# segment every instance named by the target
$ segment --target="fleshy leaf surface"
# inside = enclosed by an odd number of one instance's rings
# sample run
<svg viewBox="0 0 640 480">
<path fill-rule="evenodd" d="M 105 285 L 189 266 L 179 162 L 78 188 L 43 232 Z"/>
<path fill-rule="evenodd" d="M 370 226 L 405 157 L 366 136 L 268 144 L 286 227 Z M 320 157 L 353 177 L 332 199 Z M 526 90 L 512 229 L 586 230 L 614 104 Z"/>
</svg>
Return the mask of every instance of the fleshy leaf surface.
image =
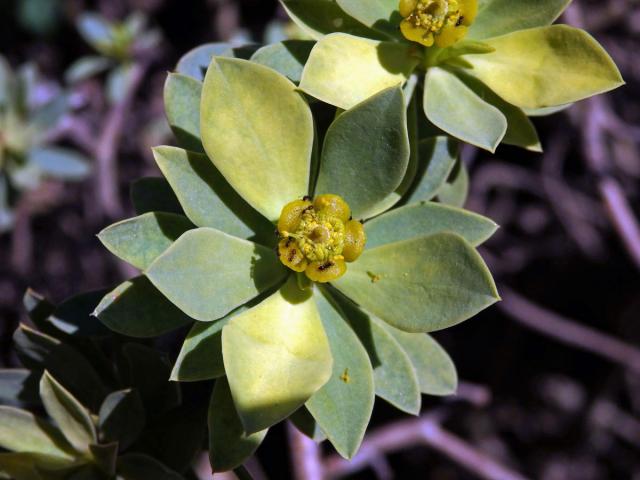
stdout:
<svg viewBox="0 0 640 480">
<path fill-rule="evenodd" d="M 441 233 L 388 244 L 365 250 L 357 262 L 350 265 L 345 275 L 333 283 L 337 288 L 367 311 L 399 329 L 410 332 L 427 332 L 443 329 L 464 321 L 497 301 L 499 297 L 492 276 L 478 253 L 460 236 L 450 233 Z"/>
<path fill-rule="evenodd" d="M 400 410 L 413 415 L 417 415 L 421 407 L 421 396 L 416 372 L 408 356 L 394 337 L 381 325 L 383 322 L 357 308 L 353 303 L 346 299 L 342 298 L 341 305 L 354 330 L 368 353 L 373 369 L 375 391 L 376 395 L 385 400 Z"/>
<path fill-rule="evenodd" d="M 368 28 L 344 12 L 334 0 L 280 0 L 280 2 L 287 12 L 289 16 L 302 30 L 315 39 L 319 39 L 328 34 L 336 32 L 341 32 L 350 34 L 361 37 L 377 39 L 383 39 L 384 35 Z"/>
<path fill-rule="evenodd" d="M 587 32 L 564 25 L 554 25 L 548 27 L 534 28 L 515 32 L 487 40 L 485 42 L 495 48 L 495 52 L 479 55 L 468 55 L 463 58 L 473 66 L 467 72 L 475 76 L 506 101 L 521 108 L 540 108 L 567 104 L 620 87 L 624 82 L 616 65 L 603 48 Z"/>
<path fill-rule="evenodd" d="M 332 371 L 332 359 L 329 344 L 311 291 L 299 289 L 293 275 L 290 280 L 278 291 L 253 308 L 233 318 L 223 329 L 222 344 L 225 369 L 237 411 L 247 433 L 252 433 L 269 427 L 293 413 L 330 379 Z"/>
<path fill-rule="evenodd" d="M 6 406 L 0 406 L 0 447 L 10 451 L 42 454 L 66 461 L 72 462 L 74 457 L 73 450 L 57 428 L 36 417 L 28 411 Z"/>
<path fill-rule="evenodd" d="M 361 443 L 371 416 L 374 403 L 374 381 L 371 363 L 367 354 L 357 336 L 347 322 L 344 315 L 324 291 L 318 291 L 314 296 L 329 342 L 333 359 L 333 371 L 328 382 L 307 401 L 306 407 L 338 452 L 345 458 L 351 458 L 357 451 Z"/>
<path fill-rule="evenodd" d="M 527 0 L 485 0 L 481 5 L 477 16 L 467 33 L 467 39 L 486 39 L 525 29 L 550 25 L 557 19 L 572 0 L 538 0 L 534 2 Z"/>
<path fill-rule="evenodd" d="M 299 83 L 301 78 L 303 69 L 315 42 L 304 40 L 284 40 L 284 41 L 265 46 L 256 51 L 250 61 L 269 67 L 278 72 L 286 77 L 294 83 Z"/>
<path fill-rule="evenodd" d="M 222 354 L 222 329 L 232 317 L 248 309 L 245 305 L 235 310 L 225 317 L 215 322 L 196 322 L 186 336 L 171 374 L 171 381 L 199 381 L 217 378 L 224 375 L 224 366 Z"/>
<path fill-rule="evenodd" d="M 365 223 L 365 230 L 367 237 L 367 248 L 373 248 L 381 245 L 443 232 L 452 232 L 458 234 L 475 247 L 486 241 L 499 227 L 492 220 L 469 211 L 434 202 L 423 202 L 396 208 Z"/>
<path fill-rule="evenodd" d="M 293 83 L 270 68 L 243 60 L 217 57 L 212 62 L 205 78 L 201 103 L 201 132 L 204 148 L 216 167 L 242 197 L 269 220 L 277 220 L 284 205 L 295 199 L 308 194 L 311 156 L 314 132 L 312 115 L 307 103 Z"/>
<path fill-rule="evenodd" d="M 248 457 L 252 455 L 262 442 L 267 433 L 267 429 L 247 435 L 244 431 L 242 423 L 236 411 L 227 380 L 223 377 L 217 380 L 211 397 L 208 417 L 209 433 L 209 453 L 211 466 L 214 472 L 221 472 L 231 470 L 241 465 Z"/>
<path fill-rule="evenodd" d="M 137 268 L 144 270 L 179 237 L 188 230 L 195 227 L 188 219 L 181 215 L 159 212 L 153 212 L 118 222 L 106 228 L 99 233 L 98 237 L 105 247 L 113 254 Z"/>
<path fill-rule="evenodd" d="M 410 75 L 418 62 L 413 45 L 390 42 L 382 42 L 340 33 L 328 35 L 319 41 L 313 49 L 303 72 L 300 88 L 308 94 L 325 102 L 346 110 L 387 88 L 402 85 Z"/>
<path fill-rule="evenodd" d="M 286 272 L 273 251 L 260 245 L 228 235 L 220 231 L 209 228 L 199 228 L 185 233 L 168 249 L 153 262 L 146 272 L 147 277 L 171 302 L 192 318 L 202 321 L 212 321 L 222 317 L 238 306 L 245 303 L 255 297 L 262 291 L 276 284 L 283 279 Z"/>
<path fill-rule="evenodd" d="M 403 199 L 403 202 L 409 204 L 421 201 L 428 201 L 435 197 L 438 192 L 449 176 L 455 165 L 458 157 L 458 142 L 447 136 L 428 137 L 418 143 L 419 163 L 414 182 L 406 195 Z"/>
<path fill-rule="evenodd" d="M 188 218 L 197 226 L 215 228 L 241 238 L 248 238 L 263 234 L 267 230 L 271 235 L 273 231 L 272 225 L 261 215 L 257 212 L 234 190 L 206 156 L 173 147 L 162 146 L 153 149 L 154 157 L 160 169 L 171 185 Z"/>
<path fill-rule="evenodd" d="M 326 133 L 315 194 L 331 193 L 339 195 L 349 204 L 353 217 L 357 219 L 365 219 L 376 215 L 386 210 L 400 199 L 400 195 L 396 192 L 404 177 L 409 161 L 410 152 L 405 107 L 402 90 L 396 87 L 385 90 L 340 115 L 332 124 Z"/>
<path fill-rule="evenodd" d="M 429 69 L 425 79 L 424 106 L 425 115 L 436 126 L 453 136 L 468 143 L 493 152 L 502 140 L 507 130 L 507 119 L 498 109 L 481 98 L 452 73 L 441 68 L 434 67 Z"/>
<path fill-rule="evenodd" d="M 193 320 L 162 295 L 146 276 L 139 276 L 124 282 L 111 292 L 104 296 L 93 313 L 101 322 L 112 330 L 121 334 L 133 337 L 148 338 L 157 336 L 179 328 L 192 322 Z"/>
<path fill-rule="evenodd" d="M 120 448 L 124 450 L 133 444 L 144 428 L 146 419 L 145 411 L 139 393 L 133 389 L 127 389 L 113 392 L 107 397 L 101 406 L 99 413 L 99 427 L 102 441 L 118 442 Z"/>
<path fill-rule="evenodd" d="M 398 0 L 336 0 L 336 3 L 349 15 L 369 27 L 385 33 L 392 37 L 395 36 L 401 38 L 398 27 L 402 19 L 398 11 Z"/>
<path fill-rule="evenodd" d="M 181 146 L 188 150 L 196 152 L 204 152 L 200 136 L 200 100 L 202 92 L 202 83 L 189 76 L 169 72 L 165 83 L 163 95 L 166 115 L 170 125 Z"/>
<path fill-rule="evenodd" d="M 80 452 L 89 453 L 89 445 L 97 442 L 97 433 L 88 410 L 67 390 L 52 377 L 46 370 L 40 380 L 40 396 L 46 411 L 56 423 L 74 449 Z"/>
<path fill-rule="evenodd" d="M 392 334 L 405 351 L 414 366 L 422 393 L 441 396 L 455 394 L 457 386 L 457 373 L 454 363 L 444 349 L 428 334 L 414 333 L 408 333 L 394 328 L 387 324 L 382 325 Z"/>
</svg>

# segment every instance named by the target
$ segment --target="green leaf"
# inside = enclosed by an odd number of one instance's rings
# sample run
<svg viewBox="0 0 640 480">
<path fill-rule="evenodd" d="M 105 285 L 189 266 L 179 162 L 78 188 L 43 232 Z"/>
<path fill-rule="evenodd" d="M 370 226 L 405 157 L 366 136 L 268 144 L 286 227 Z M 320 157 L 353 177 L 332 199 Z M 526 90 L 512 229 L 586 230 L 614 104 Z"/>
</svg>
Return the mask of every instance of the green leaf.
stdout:
<svg viewBox="0 0 640 480">
<path fill-rule="evenodd" d="M 374 384 L 372 368 L 366 351 L 345 319 L 343 313 L 325 294 L 319 291 L 314 294 L 316 303 L 331 349 L 333 360 L 333 371 L 328 382 L 307 401 L 306 407 L 338 452 L 345 458 L 351 458 L 357 451 L 363 439 L 374 406 Z"/>
<path fill-rule="evenodd" d="M 427 201 L 435 197 L 439 190 L 448 178 L 456 163 L 458 156 L 458 142 L 447 136 L 438 136 L 423 140 L 418 144 L 419 154 L 419 167 L 415 177 L 415 181 L 404 198 L 403 203 L 409 204 L 421 201 Z"/>
<path fill-rule="evenodd" d="M 384 323 L 384 326 L 388 332 L 398 341 L 410 359 L 415 369 L 422 393 L 441 396 L 455 394 L 457 387 L 457 374 L 454 363 L 444 349 L 430 336 L 426 334 L 404 332 Z"/>
<path fill-rule="evenodd" d="M 481 99 L 478 95 L 453 74 L 441 68 L 433 67 L 428 70 L 425 81 L 424 105 L 424 111 L 428 119 L 436 126 L 453 136 L 478 147 L 494 152 L 506 133 L 507 127 L 507 119 L 497 108 Z"/>
<path fill-rule="evenodd" d="M 113 254 L 137 268 L 144 270 L 177 239 L 185 232 L 193 228 L 193 224 L 183 216 L 169 213 L 153 212 L 118 222 L 106 228 L 99 233 L 98 237 L 104 246 Z"/>
<path fill-rule="evenodd" d="M 624 83 L 619 71 L 613 61 L 600 45 L 586 32 L 564 25 L 556 25 L 548 27 L 536 28 L 515 32 L 485 41 L 496 49 L 493 53 L 478 55 L 470 55 L 463 57 L 474 67 L 467 71 L 479 79 L 506 101 L 519 107 L 530 108 L 539 108 L 566 104 L 617 88 Z"/>
<path fill-rule="evenodd" d="M 469 211 L 433 202 L 425 202 L 396 208 L 365 223 L 365 232 L 367 236 L 367 248 L 372 248 L 386 244 L 423 236 L 444 232 L 450 232 L 458 234 L 473 246 L 478 246 L 491 237 L 498 227 L 492 220 Z"/>
<path fill-rule="evenodd" d="M 52 329 L 48 321 L 49 316 L 55 311 L 56 306 L 39 293 L 28 287 L 23 297 L 23 305 L 30 319 L 38 329 L 42 330 L 46 333 Z"/>
<path fill-rule="evenodd" d="M 147 411 L 154 415 L 160 414 L 177 407 L 181 401 L 181 390 L 179 384 L 168 381 L 170 374 L 170 366 L 168 360 L 154 349 L 140 344 L 128 343 L 123 347 L 122 351 L 127 362 L 126 380 L 125 384 L 137 389 Z"/>
<path fill-rule="evenodd" d="M 53 325 L 60 332 L 80 337 L 97 336 L 107 336 L 111 333 L 101 323 L 91 316 L 92 313 L 96 306 L 107 292 L 107 290 L 98 290 L 83 293 L 70 297 L 60 304 L 46 320 L 46 322 Z"/>
<path fill-rule="evenodd" d="M 319 41 L 313 49 L 303 72 L 300 87 L 306 93 L 325 102 L 346 110 L 387 88 L 402 85 L 408 78 L 419 61 L 412 45 L 396 43 L 376 41 L 340 33 L 328 35 Z"/>
<path fill-rule="evenodd" d="M 305 100 L 292 82 L 269 68 L 242 60 L 225 58 L 214 58 L 205 78 L 201 106 L 202 139 L 206 152 L 221 173 L 244 199 L 271 221 L 277 220 L 284 205 L 307 194 L 309 189 L 310 163 L 314 132 L 311 112 Z"/>
<path fill-rule="evenodd" d="M 140 395 L 135 389 L 126 389 L 113 392 L 108 396 L 100 407 L 98 424 L 100 432 L 100 438 L 101 442 L 118 442 L 120 450 L 125 450 L 135 442 L 141 433 L 145 425 L 145 412 Z"/>
<path fill-rule="evenodd" d="M 168 249 L 151 264 L 146 273 L 151 282 L 173 303 L 189 316 L 199 321 L 212 321 L 220 318 L 238 306 L 247 302 L 264 290 L 273 286 L 283 279 L 286 271 L 273 251 L 260 245 L 233 237 L 217 230 L 206 228 L 187 231 Z"/>
<path fill-rule="evenodd" d="M 187 335 L 174 365 L 170 380 L 186 382 L 207 380 L 217 378 L 224 375 L 224 366 L 222 354 L 222 328 L 236 315 L 247 310 L 246 306 L 242 306 L 220 320 L 213 322 L 196 322 Z"/>
<path fill-rule="evenodd" d="M 502 141 L 505 144 L 518 146 L 534 152 L 542 152 L 540 141 L 534 125 L 523 110 L 503 100 L 480 81 L 461 72 L 457 76 L 481 98 L 486 102 L 497 108 L 506 117 L 508 126 L 504 137 Z"/>
<path fill-rule="evenodd" d="M 299 83 L 301 79 L 303 68 L 315 43 L 314 41 L 294 40 L 286 40 L 284 41 L 263 47 L 256 51 L 251 58 L 251 61 L 271 68 L 276 71 L 285 76 L 294 83 Z"/>
<path fill-rule="evenodd" d="M 184 215 L 184 212 L 177 198 L 170 185 L 164 178 L 157 177 L 145 177 L 134 181 L 131 185 L 130 195 L 136 214 L 140 215 L 151 212 L 162 212 L 179 214 Z"/>
<path fill-rule="evenodd" d="M 564 111 L 573 106 L 573 102 L 568 104 L 556 106 L 534 109 L 524 108 L 522 109 L 525 114 L 529 117 L 543 117 L 555 114 Z"/>
<path fill-rule="evenodd" d="M 285 418 L 295 411 L 329 380 L 332 369 L 332 359 L 329 344 L 311 292 L 298 289 L 295 277 L 291 276 L 289 281 L 277 292 L 253 308 L 233 318 L 223 329 L 222 342 L 225 369 L 238 414 L 247 433 L 252 433 L 269 427 Z"/>
<path fill-rule="evenodd" d="M 46 175 L 50 177 L 73 181 L 81 180 L 87 177 L 90 172 L 89 161 L 83 156 L 72 150 L 58 147 L 40 147 L 29 151 L 29 161 L 35 165 Z"/>
<path fill-rule="evenodd" d="M 102 53 L 108 53 L 109 47 L 113 41 L 112 31 L 112 27 L 102 16 L 91 13 L 83 13 L 78 18 L 76 25 L 80 33 L 85 40 L 89 44 L 98 51 Z"/>
<path fill-rule="evenodd" d="M 100 56 L 90 55 L 81 57 L 74 61 L 65 73 L 65 82 L 72 84 L 81 82 L 101 73 L 110 68 L 112 64 L 110 59 Z"/>
<path fill-rule="evenodd" d="M 87 358 L 69 345 L 50 336 L 34 330 L 24 325 L 20 325 L 19 329 L 14 333 L 14 341 L 18 356 L 25 367 L 42 373 L 45 368 L 61 382 L 78 399 L 92 410 L 97 409 L 108 392 L 102 381 L 101 377 Z M 73 364 L 73 368 L 68 367 Z"/>
<path fill-rule="evenodd" d="M 36 465 L 36 455 L 29 453 L 21 452 L 17 453 L 9 452 L 2 452 L 0 455 L 0 478 L 3 479 L 28 480 L 42 480 L 42 478 L 38 472 Z"/>
<path fill-rule="evenodd" d="M 372 28 L 385 33 L 392 37 L 403 38 L 399 32 L 399 26 L 402 18 L 398 10 L 399 1 L 395 0 L 369 0 L 365 1 L 359 0 L 337 0 L 337 4 L 348 14 L 365 25 Z"/>
<path fill-rule="evenodd" d="M 124 282 L 111 292 L 106 294 L 93 313 L 102 323 L 115 332 L 132 337 L 145 338 L 155 337 L 174 330 L 194 321 L 163 296 L 147 277 L 139 276 Z"/>
<path fill-rule="evenodd" d="M 18 405 L 23 403 L 34 404 L 39 402 L 37 391 L 34 387 L 35 374 L 26 369 L 0 369 L 0 403 L 5 404 L 11 404 Z"/>
<path fill-rule="evenodd" d="M 226 378 L 221 378 L 216 381 L 210 403 L 208 419 L 209 433 L 209 449 L 210 461 L 213 472 L 221 472 L 231 470 L 239 466 L 257 450 L 267 433 L 267 429 L 251 434 L 245 434 L 242 423 L 236 411 L 227 380 Z"/>
<path fill-rule="evenodd" d="M 149 456 L 137 453 L 129 453 L 119 457 L 117 464 L 117 474 L 124 480 L 183 480 L 182 476 L 176 472 L 171 470 L 157 460 Z"/>
<path fill-rule="evenodd" d="M 46 370 L 40 380 L 40 395 L 45 409 L 51 418 L 53 419 L 74 449 L 80 452 L 88 453 L 90 444 L 97 442 L 97 434 L 88 410 L 78 402 L 76 398 L 53 378 Z"/>
<path fill-rule="evenodd" d="M 273 226 L 261 215 L 257 212 L 234 190 L 206 156 L 173 147 L 155 147 L 153 151 L 156 162 L 175 192 L 188 218 L 196 225 L 202 227 L 212 227 L 241 238 L 246 238 L 273 233 Z"/>
<path fill-rule="evenodd" d="M 234 47 L 230 44 L 224 43 L 210 43 L 196 47 L 183 56 L 177 64 L 176 71 L 181 74 L 189 76 L 201 82 L 203 81 L 208 68 L 214 56 L 219 56 L 232 58 L 249 59 L 261 45 L 250 44 L 239 47 Z"/>
<path fill-rule="evenodd" d="M 299 431 L 317 443 L 320 443 L 327 439 L 326 435 L 322 430 L 307 408 L 303 406 L 294 412 L 289 418 L 289 419 Z"/>
<path fill-rule="evenodd" d="M 467 199 L 469 188 L 469 177 L 467 168 L 460 158 L 458 160 L 447 181 L 442 185 L 438 191 L 438 201 L 456 207 L 463 207 Z"/>
<path fill-rule="evenodd" d="M 351 34 L 355 36 L 377 39 L 382 39 L 386 37 L 380 33 L 370 29 L 345 13 L 334 0 L 280 0 L 280 2 L 287 12 L 290 18 L 306 33 L 315 39 L 319 39 L 328 34 L 336 32 L 341 32 Z"/>
<path fill-rule="evenodd" d="M 58 429 L 38 418 L 29 412 L 8 406 L 0 406 L 0 447 L 10 451 L 42 454 L 71 463 L 74 461 L 74 454 L 72 449 Z"/>
<path fill-rule="evenodd" d="M 164 88 L 164 100 L 165 110 L 169 124 L 182 147 L 195 152 L 204 152 L 200 136 L 200 100 L 202 92 L 202 83 L 188 76 L 169 72 Z"/>
<path fill-rule="evenodd" d="M 400 199 L 400 195 L 396 193 L 405 175 L 409 161 L 410 152 L 404 101 L 402 90 L 396 87 L 385 90 L 340 115 L 329 128 L 325 138 L 315 194 L 331 193 L 342 196 L 351 208 L 353 217 L 358 219 L 372 217 L 388 209 Z"/>
<path fill-rule="evenodd" d="M 477 17 L 468 30 L 467 37 L 471 39 L 486 39 L 525 29 L 550 25 L 557 19 L 569 4 L 571 0 L 538 0 L 534 2 L 527 0 L 485 0 L 480 8 Z"/>
<path fill-rule="evenodd" d="M 430 236 L 411 239 L 365 250 L 357 262 L 350 264 L 346 274 L 334 283 L 336 287 L 366 310 L 395 327 L 408 332 L 427 332 L 443 329 L 464 321 L 497 301 L 499 297 L 491 275 L 478 253 L 460 236 L 450 233 L 441 233 Z"/>
<path fill-rule="evenodd" d="M 418 415 L 421 407 L 421 399 L 420 390 L 416 373 L 409 358 L 398 342 L 384 328 L 381 321 L 365 313 L 348 300 L 341 297 L 340 304 L 370 358 L 373 371 L 376 395 L 382 398 L 397 408 L 409 414 Z"/>
<path fill-rule="evenodd" d="M 203 80 L 208 67 L 213 57 L 221 55 L 232 47 L 228 44 L 224 43 L 207 43 L 199 46 L 191 50 L 181 57 L 176 67 L 176 72 L 190 77 L 201 82 Z"/>
</svg>

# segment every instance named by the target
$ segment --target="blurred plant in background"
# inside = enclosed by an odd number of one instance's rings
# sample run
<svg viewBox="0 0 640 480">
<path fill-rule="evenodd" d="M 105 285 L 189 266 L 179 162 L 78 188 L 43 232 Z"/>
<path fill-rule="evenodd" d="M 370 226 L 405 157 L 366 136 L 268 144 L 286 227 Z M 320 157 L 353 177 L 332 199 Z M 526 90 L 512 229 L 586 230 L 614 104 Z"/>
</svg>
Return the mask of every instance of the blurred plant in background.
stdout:
<svg viewBox="0 0 640 480">
<path fill-rule="evenodd" d="M 45 179 L 56 179 L 68 181 L 77 181 L 85 179 L 90 174 L 91 162 L 76 150 L 51 145 L 51 135 L 60 125 L 63 118 L 70 110 L 69 99 L 69 92 L 50 82 L 44 82 L 40 77 L 36 65 L 26 64 L 14 72 L 6 60 L 0 55 L 0 232 L 10 229 L 13 223 L 13 211 L 22 192 L 37 190 Z"/>
</svg>

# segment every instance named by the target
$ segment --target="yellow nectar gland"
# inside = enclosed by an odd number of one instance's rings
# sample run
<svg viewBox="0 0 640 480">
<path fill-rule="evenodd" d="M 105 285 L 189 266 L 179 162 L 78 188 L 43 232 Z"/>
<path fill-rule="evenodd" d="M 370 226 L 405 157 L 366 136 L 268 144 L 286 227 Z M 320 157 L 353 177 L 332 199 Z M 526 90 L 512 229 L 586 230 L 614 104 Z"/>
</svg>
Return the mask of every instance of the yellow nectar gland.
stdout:
<svg viewBox="0 0 640 480">
<path fill-rule="evenodd" d="M 468 28 L 474 21 L 478 10 L 477 0 L 400 0 L 399 10 L 403 19 L 399 27 L 405 38 L 428 47 L 435 45 L 441 49 L 452 45 L 466 36 Z"/>
<path fill-rule="evenodd" d="M 340 196 L 326 194 L 317 196 L 313 202 L 307 198 L 291 202 L 283 207 L 277 226 L 280 239 L 278 252 L 281 262 L 289 268 L 297 272 L 305 272 L 306 276 L 313 281 L 324 283 L 340 278 L 346 271 L 346 262 L 354 262 L 364 250 L 366 238 L 362 224 L 352 219 L 349 206 Z"/>
</svg>

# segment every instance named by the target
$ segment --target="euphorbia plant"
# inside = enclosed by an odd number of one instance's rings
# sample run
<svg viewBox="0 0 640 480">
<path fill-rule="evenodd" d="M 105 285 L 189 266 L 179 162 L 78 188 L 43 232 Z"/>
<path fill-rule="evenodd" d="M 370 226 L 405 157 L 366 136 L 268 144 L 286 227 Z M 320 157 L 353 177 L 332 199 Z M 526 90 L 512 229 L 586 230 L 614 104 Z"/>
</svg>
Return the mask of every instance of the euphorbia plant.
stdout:
<svg viewBox="0 0 640 480">
<path fill-rule="evenodd" d="M 311 418 L 342 455 L 350 458 L 358 449 L 371 415 L 375 394 L 408 413 L 419 413 L 422 393 L 441 395 L 456 391 L 454 363 L 427 333 L 460 323 L 499 299 L 493 280 L 475 248 L 496 230 L 491 220 L 447 205 L 427 201 L 440 192 L 456 158 L 455 150 L 445 138 L 432 138 L 422 144 L 424 156 L 431 159 L 428 173 L 417 167 L 408 134 L 405 96 L 399 87 L 387 88 L 338 115 L 327 129 L 315 122 L 305 98 L 291 81 L 270 68 L 240 59 L 214 56 L 203 82 L 180 74 L 170 74 L 164 93 L 168 120 L 185 148 L 155 147 L 154 157 L 174 193 L 168 193 L 159 180 L 137 184 L 133 194 L 139 216 L 108 227 L 99 238 L 114 254 L 142 270 L 143 275 L 123 284 L 105 297 L 94 313 L 109 327 L 132 336 L 154 336 L 195 320 L 172 371 L 173 380 L 194 381 L 216 378 L 209 418 L 212 465 L 216 471 L 234 468 L 256 449 L 269 427 L 288 417 L 307 432 Z"/>
<path fill-rule="evenodd" d="M 300 85 L 304 92 L 345 110 L 385 88 L 406 84 L 408 92 L 417 91 L 416 82 L 423 88 L 422 105 L 427 119 L 442 131 L 468 143 L 493 151 L 502 142 L 534 150 L 541 149 L 535 129 L 526 115 L 549 113 L 548 107 L 559 107 L 620 86 L 623 82 L 617 67 L 599 44 L 584 31 L 564 25 L 552 25 L 571 0 L 377 0 L 280 0 L 295 22 L 318 40 L 306 63 Z"/>
</svg>

